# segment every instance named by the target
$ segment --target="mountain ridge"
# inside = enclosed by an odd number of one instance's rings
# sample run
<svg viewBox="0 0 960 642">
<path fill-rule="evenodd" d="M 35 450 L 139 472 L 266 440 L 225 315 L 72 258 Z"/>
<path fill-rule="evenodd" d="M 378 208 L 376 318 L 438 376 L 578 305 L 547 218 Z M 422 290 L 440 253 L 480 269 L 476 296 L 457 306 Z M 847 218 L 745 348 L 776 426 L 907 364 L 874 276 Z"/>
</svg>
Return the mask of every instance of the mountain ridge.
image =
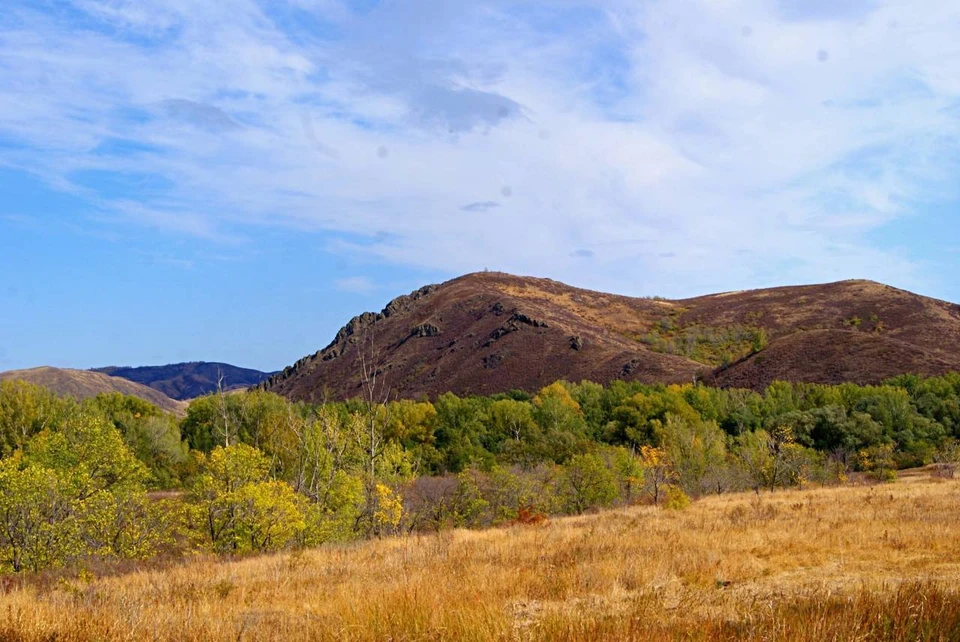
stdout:
<svg viewBox="0 0 960 642">
<path fill-rule="evenodd" d="M 158 366 L 110 366 L 90 369 L 113 377 L 119 377 L 154 389 L 173 399 L 184 401 L 215 392 L 218 388 L 218 381 L 222 375 L 224 390 L 242 389 L 257 385 L 273 374 L 249 368 L 243 368 L 226 363 L 196 361 L 169 364 Z"/>
<path fill-rule="evenodd" d="M 674 300 L 653 297 L 639 298 L 572 287 L 554 280 L 482 271 L 424 287 L 390 301 L 380 313 L 366 312 L 351 319 L 325 348 L 305 357 L 263 382 L 261 387 L 295 399 L 309 401 L 356 396 L 361 392 L 361 353 L 384 374 L 395 397 L 434 397 L 447 391 L 463 394 L 492 394 L 517 388 L 532 392 L 556 379 L 591 380 L 605 384 L 617 379 L 634 379 L 650 383 L 678 383 L 700 379 L 716 385 L 761 388 L 777 377 L 795 381 L 875 383 L 901 373 L 938 374 L 946 370 L 960 370 L 960 306 L 863 279 L 728 292 Z M 802 334 L 815 330 L 829 334 Z"/>
</svg>

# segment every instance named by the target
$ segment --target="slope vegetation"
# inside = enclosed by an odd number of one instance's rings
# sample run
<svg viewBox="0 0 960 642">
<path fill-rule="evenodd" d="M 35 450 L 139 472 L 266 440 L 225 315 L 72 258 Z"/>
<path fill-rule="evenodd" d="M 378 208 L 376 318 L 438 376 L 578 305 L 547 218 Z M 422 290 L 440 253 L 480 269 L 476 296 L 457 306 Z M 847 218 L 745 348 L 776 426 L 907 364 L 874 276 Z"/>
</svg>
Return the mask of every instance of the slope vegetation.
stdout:
<svg viewBox="0 0 960 642">
<path fill-rule="evenodd" d="M 149 387 L 123 379 L 92 371 L 46 367 L 38 367 L 30 369 L 9 371 L 0 373 L 0 381 L 11 380 L 21 380 L 48 388 L 59 395 L 75 397 L 79 399 L 93 397 L 99 394 L 116 392 L 140 398 L 153 404 L 168 412 L 180 414 L 185 413 L 186 403 L 172 399 L 160 392 Z"/>
<path fill-rule="evenodd" d="M 314 401 L 354 397 L 362 392 L 363 363 L 396 397 L 433 397 L 448 391 L 460 394 L 488 394 L 518 389 L 533 391 L 558 379 L 589 380 L 605 384 L 616 379 L 669 383 L 705 379 L 717 385 L 761 388 L 776 379 L 830 383 L 875 383 L 898 373 L 940 374 L 960 368 L 960 307 L 869 281 L 855 281 L 727 293 L 682 300 L 634 298 L 574 288 L 555 281 L 497 273 L 476 273 L 424 288 L 391 301 L 381 313 L 362 313 L 341 329 L 331 344 L 265 381 L 263 387 L 294 399 Z"/>
</svg>

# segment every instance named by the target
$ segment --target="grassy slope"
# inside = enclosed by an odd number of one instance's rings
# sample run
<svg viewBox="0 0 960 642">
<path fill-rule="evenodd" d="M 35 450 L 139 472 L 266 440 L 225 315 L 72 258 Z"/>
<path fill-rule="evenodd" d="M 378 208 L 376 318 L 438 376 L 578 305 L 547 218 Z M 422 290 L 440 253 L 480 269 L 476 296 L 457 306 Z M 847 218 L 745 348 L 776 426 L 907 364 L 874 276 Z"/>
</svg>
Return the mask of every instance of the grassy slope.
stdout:
<svg viewBox="0 0 960 642">
<path fill-rule="evenodd" d="M 0 372 L 0 380 L 22 380 L 45 387 L 62 396 L 71 396 L 81 399 L 95 396 L 102 393 L 118 392 L 143 399 L 168 412 L 184 414 L 187 406 L 186 402 L 174 400 L 160 392 L 149 387 L 123 379 L 92 371 L 43 367 L 29 369 Z"/>
<path fill-rule="evenodd" d="M 149 570 L 92 581 L 10 587 L 0 598 L 0 640 L 360 640 L 655 640 L 659 639 L 734 640 L 960 639 L 960 486 L 960 482 L 917 478 L 883 486 L 839 488 L 706 498 L 682 513 L 641 507 L 554 521 L 544 525 L 383 540 L 350 546 L 230 562 L 200 559 L 164 570 Z"/>
</svg>

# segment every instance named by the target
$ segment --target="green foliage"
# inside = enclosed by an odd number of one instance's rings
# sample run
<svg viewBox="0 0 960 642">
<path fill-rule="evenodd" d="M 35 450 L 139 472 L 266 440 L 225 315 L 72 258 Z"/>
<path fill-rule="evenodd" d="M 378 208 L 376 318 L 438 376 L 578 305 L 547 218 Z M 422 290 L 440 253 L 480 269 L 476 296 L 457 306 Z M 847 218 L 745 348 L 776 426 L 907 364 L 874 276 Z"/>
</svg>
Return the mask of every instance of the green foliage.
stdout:
<svg viewBox="0 0 960 642">
<path fill-rule="evenodd" d="M 46 388 L 19 380 L 0 382 L 0 455 L 5 456 L 22 447 L 29 438 L 43 430 L 58 430 L 68 418 L 76 414 L 78 410 L 76 402 L 70 398 L 60 398 Z"/>
<path fill-rule="evenodd" d="M 358 477 L 352 476 L 341 470 L 334 472 L 322 496 L 308 503 L 305 508 L 305 528 L 302 535 L 304 544 L 310 546 L 337 541 L 346 541 L 357 537 L 356 527 L 362 515 L 365 495 L 363 481 Z"/>
<path fill-rule="evenodd" d="M 626 504 L 633 503 L 644 487 L 645 473 L 642 458 L 634 452 L 622 447 L 614 447 L 606 450 L 606 458 L 609 466 L 615 475 L 619 488 L 619 495 Z"/>
<path fill-rule="evenodd" d="M 545 442 L 543 431 L 534 417 L 532 404 L 511 399 L 496 400 L 491 404 L 489 413 L 490 431 L 496 454 L 506 463 L 511 463 L 529 467 L 546 458 L 549 445 Z"/>
<path fill-rule="evenodd" d="M 136 458 L 124 442 L 118 431 L 103 418 L 81 414 L 57 432 L 45 430 L 34 436 L 25 446 L 24 450 L 29 460 L 47 468 L 59 471 L 78 498 L 83 499 L 99 491 L 118 492 L 141 488 L 148 476 L 146 468 Z"/>
<path fill-rule="evenodd" d="M 448 472 L 457 473 L 471 466 L 481 466 L 488 467 L 492 462 L 492 457 L 484 445 L 489 444 L 488 433 L 488 410 L 489 400 L 472 397 L 460 398 L 448 392 L 439 397 L 434 405 L 436 410 L 435 444 L 441 458 L 436 472 Z"/>
<path fill-rule="evenodd" d="M 0 564 L 10 571 L 35 570 L 96 559 L 146 558 L 164 551 L 185 551 L 195 543 L 211 551 L 230 553 L 260 552 L 413 530 L 537 523 L 546 515 L 578 513 L 599 507 L 644 502 L 679 508 L 691 497 L 746 488 L 757 490 L 834 482 L 854 467 L 880 479 L 892 479 L 897 468 L 935 462 L 941 471 L 954 470 L 960 426 L 960 374 L 929 378 L 904 375 L 878 386 L 773 383 L 761 393 L 690 385 L 651 386 L 618 380 L 605 387 L 588 382 L 549 384 L 534 395 L 514 393 L 485 398 L 444 395 L 434 401 L 399 401 L 373 406 L 356 401 L 309 406 L 259 391 L 214 395 L 193 401 L 182 423 L 143 401 L 112 393 L 79 403 L 23 383 L 0 383 Z M 189 490 L 181 499 L 149 500 L 145 488 L 175 488 L 182 484 Z M 661 331 L 679 332 L 668 323 Z"/>
<path fill-rule="evenodd" d="M 544 466 L 533 469 L 509 469 L 497 466 L 492 469 L 483 483 L 478 485 L 482 490 L 482 496 L 487 505 L 485 520 L 482 525 L 499 524 L 516 520 L 522 512 L 544 514 L 556 512 L 559 508 L 556 504 L 554 489 L 557 485 L 556 468 Z"/>
<path fill-rule="evenodd" d="M 616 475 L 599 455 L 593 454 L 585 454 L 572 457 L 564 468 L 565 491 L 570 512 L 581 513 L 589 508 L 609 506 L 617 499 L 619 492 Z"/>
<path fill-rule="evenodd" d="M 727 437 L 715 422 L 686 418 L 669 414 L 665 423 L 659 430 L 659 436 L 665 450 L 667 459 L 671 462 L 677 484 L 688 493 L 700 495 L 724 483 L 716 477 L 724 475 L 726 467 L 726 443 Z"/>
<path fill-rule="evenodd" d="M 100 491 L 77 504 L 77 525 L 84 556 L 125 559 L 147 559 L 164 550 L 172 548 L 183 529 L 183 506 L 181 502 L 168 500 L 151 500 L 142 492 L 112 492 Z"/>
<path fill-rule="evenodd" d="M 237 443 L 246 443 L 272 453 L 282 450 L 287 433 L 283 430 L 299 409 L 291 406 L 284 398 L 272 393 L 257 390 L 240 393 L 214 394 L 193 400 L 187 410 L 187 416 L 181 424 L 181 432 L 191 448 L 209 453 L 217 446 L 225 446 Z"/>
<path fill-rule="evenodd" d="M 144 400 L 118 393 L 100 394 L 82 403 L 84 409 L 92 413 L 103 415 L 118 429 L 124 440 L 137 458 L 146 465 L 151 474 L 150 485 L 156 488 L 173 488 L 179 486 L 184 469 L 189 457 L 189 446 L 181 440 L 179 423 L 175 418 Z"/>
<path fill-rule="evenodd" d="M 862 319 L 858 316 L 854 316 L 844 320 L 843 325 L 850 327 L 854 329 L 859 329 L 862 324 Z"/>
<path fill-rule="evenodd" d="M 11 571 L 40 570 L 69 563 L 82 557 L 141 558 L 153 556 L 174 538 L 177 521 L 162 505 L 147 500 L 143 482 L 148 476 L 147 470 L 133 455 L 114 426 L 104 418 L 81 413 L 62 424 L 58 432 L 44 429 L 26 441 L 23 449 L 0 461 L 0 559 Z"/>
</svg>

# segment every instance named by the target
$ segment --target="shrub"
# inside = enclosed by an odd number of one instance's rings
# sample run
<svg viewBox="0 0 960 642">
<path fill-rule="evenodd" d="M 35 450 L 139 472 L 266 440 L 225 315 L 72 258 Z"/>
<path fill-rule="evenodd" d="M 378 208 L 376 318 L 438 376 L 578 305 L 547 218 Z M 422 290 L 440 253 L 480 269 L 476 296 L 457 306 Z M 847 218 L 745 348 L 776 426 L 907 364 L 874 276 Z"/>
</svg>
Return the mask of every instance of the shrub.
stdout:
<svg viewBox="0 0 960 642">
<path fill-rule="evenodd" d="M 669 485 L 665 488 L 664 495 L 664 500 L 662 504 L 663 508 L 670 510 L 684 510 L 690 505 L 691 501 L 688 495 L 679 486 Z"/>
</svg>

